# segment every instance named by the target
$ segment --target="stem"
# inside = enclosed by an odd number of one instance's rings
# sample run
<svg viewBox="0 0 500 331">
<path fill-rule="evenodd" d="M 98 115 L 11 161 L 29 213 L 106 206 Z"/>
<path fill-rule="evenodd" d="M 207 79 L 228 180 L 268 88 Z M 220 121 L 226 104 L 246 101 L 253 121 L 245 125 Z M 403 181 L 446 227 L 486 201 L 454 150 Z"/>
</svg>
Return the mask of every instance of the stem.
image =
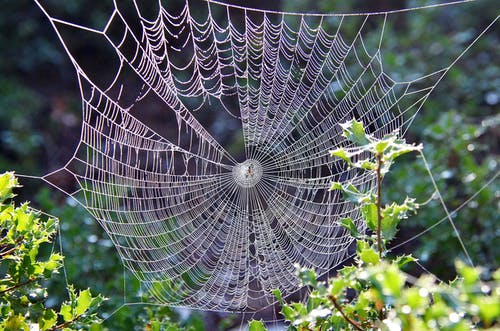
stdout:
<svg viewBox="0 0 500 331">
<path fill-rule="evenodd" d="M 3 257 L 13 252 L 18 248 L 17 246 L 23 239 L 23 237 L 18 237 L 14 243 L 15 244 L 6 244 L 1 246 L 0 251 L 0 257 L 4 258 Z"/>
<path fill-rule="evenodd" d="M 71 319 L 71 320 L 60 324 L 55 326 L 50 329 L 49 330 L 49 331 L 53 331 L 58 330 L 65 328 L 74 323 L 79 319 L 80 319 L 82 315 L 78 315 Z"/>
<path fill-rule="evenodd" d="M 343 318 L 357 330 L 360 331 L 364 331 L 360 324 L 347 316 L 342 309 L 342 308 L 338 303 L 335 297 L 330 295 L 329 297 L 333 304 L 335 308 L 339 311 Z"/>
<path fill-rule="evenodd" d="M 383 163 L 381 153 L 376 156 L 377 160 L 377 215 L 377 244 L 379 256 L 382 258 L 382 253 L 383 253 L 381 233 L 382 219 L 381 204 L 382 206 L 382 195 L 381 188 L 382 178 L 381 170 Z"/>
<path fill-rule="evenodd" d="M 0 294 L 4 294 L 5 293 L 21 287 L 33 282 L 38 278 L 31 278 L 24 282 L 13 286 L 8 288 L 1 291 L 0 290 Z"/>
<path fill-rule="evenodd" d="M 3 251 L 0 253 L 0 257 L 2 257 L 2 258 L 7 255 L 11 254 L 13 252 L 17 249 L 17 246 L 13 246 L 15 247 L 12 247 L 9 249 L 5 251 Z"/>
</svg>

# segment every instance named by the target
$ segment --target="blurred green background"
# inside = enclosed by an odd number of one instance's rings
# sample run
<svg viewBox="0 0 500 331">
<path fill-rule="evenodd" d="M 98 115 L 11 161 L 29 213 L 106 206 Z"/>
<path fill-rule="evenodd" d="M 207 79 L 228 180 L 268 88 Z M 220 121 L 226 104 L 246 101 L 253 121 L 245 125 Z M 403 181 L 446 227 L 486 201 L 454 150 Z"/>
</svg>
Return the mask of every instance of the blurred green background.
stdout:
<svg viewBox="0 0 500 331">
<path fill-rule="evenodd" d="M 488 267 L 499 267 L 500 229 L 499 225 L 500 189 L 498 178 L 490 182 L 499 172 L 500 74 L 499 62 L 500 46 L 497 22 L 451 69 L 424 105 L 407 134 L 408 141 L 423 143 L 425 154 L 444 200 L 452 213 L 453 220 L 474 263 Z M 0 15 L 0 171 L 13 170 L 21 174 L 40 176 L 63 166 L 72 155 L 80 134 L 80 97 L 74 71 L 50 24 L 34 2 L 26 0 L 3 0 Z M 499 1 L 490 0 L 401 14 L 388 22 L 382 50 L 385 70 L 404 77 L 416 73 L 429 73 L 450 64 L 500 12 Z M 87 212 L 71 200 L 42 181 L 21 178 L 24 189 L 20 192 L 22 199 L 32 200 L 34 205 L 61 219 L 61 243 L 64 250 L 68 278 L 79 288 L 89 287 L 111 298 L 103 309 L 104 318 L 108 316 L 125 302 L 139 301 L 143 294 L 139 285 L 125 272 L 109 239 Z M 452 279 L 453 259 L 466 257 L 448 220 L 431 227 L 446 216 L 438 200 L 433 198 L 416 216 L 404 224 L 398 242 L 402 242 L 429 228 L 427 233 L 395 250 L 413 253 L 427 269 L 442 279 Z M 239 316 L 230 317 L 214 313 L 190 313 L 164 308 L 129 306 L 121 309 L 103 324 L 111 330 L 142 330 L 154 314 L 177 320 L 196 329 L 217 330 L 240 325 Z M 289 0 L 273 1 L 226 1 L 251 7 L 290 11 L 313 12 L 370 12 L 420 6 L 437 2 L 425 1 L 375 1 Z M 408 157 L 400 163 L 388 179 L 390 192 L 386 198 L 399 201 L 409 194 L 422 202 L 431 197 L 434 189 L 421 159 Z M 69 17 L 77 17 L 99 24 L 106 20 L 104 13 L 110 3 L 75 0 L 73 1 L 48 1 Z M 48 303 L 56 305 L 65 295 L 63 275 L 51 284 L 53 296 Z M 91 56 L 91 50 L 81 45 L 82 56 Z M 417 274 L 421 269 L 411 270 Z"/>
</svg>

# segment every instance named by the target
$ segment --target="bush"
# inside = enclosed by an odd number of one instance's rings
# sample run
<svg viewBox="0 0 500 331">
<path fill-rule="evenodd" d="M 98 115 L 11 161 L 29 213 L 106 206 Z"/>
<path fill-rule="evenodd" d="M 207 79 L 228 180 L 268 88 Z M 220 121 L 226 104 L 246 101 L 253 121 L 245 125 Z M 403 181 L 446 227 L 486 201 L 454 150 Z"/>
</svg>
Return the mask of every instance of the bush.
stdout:
<svg viewBox="0 0 500 331">
<path fill-rule="evenodd" d="M 68 298 L 60 307 L 50 308 L 45 305 L 49 294 L 43 282 L 62 269 L 63 256 L 51 250 L 45 258 L 43 252 L 46 244 L 51 244 L 57 230 L 58 223 L 56 219 L 50 218 L 42 220 L 39 212 L 30 208 L 27 202 L 18 207 L 10 200 L 15 197 L 13 189 L 19 186 L 13 173 L 9 172 L 0 175 L 0 276 L 0 330 L 60 330 L 85 329 L 100 321 L 95 311 L 105 299 L 101 295 L 93 296 L 89 290 L 78 291 L 71 285 L 67 286 Z"/>
<path fill-rule="evenodd" d="M 362 124 L 354 120 L 342 125 L 344 135 L 355 147 L 332 151 L 332 156 L 341 157 L 350 167 L 371 173 L 376 184 L 375 191 L 361 192 L 351 184 L 332 183 L 332 190 L 342 190 L 345 199 L 358 204 L 362 212 L 362 218 L 371 233 L 367 234 L 360 232 L 352 220 L 347 218 L 340 221 L 357 240 L 356 264 L 342 268 L 335 277 L 326 282 L 318 281 L 314 270 L 302 269 L 298 271 L 302 284 L 311 287 L 311 292 L 306 302 L 285 303 L 279 291 L 273 292 L 283 307 L 281 313 L 290 324 L 289 330 L 455 330 L 476 330 L 497 329 L 500 325 L 500 269 L 493 272 L 468 266 L 461 262 L 455 262 L 459 278 L 448 284 L 441 282 L 431 274 L 425 274 L 416 279 L 402 270 L 403 266 L 417 260 L 410 255 L 388 257 L 386 245 L 396 234 L 398 225 L 419 207 L 412 198 L 406 198 L 403 203 L 382 205 L 382 181 L 396 158 L 412 151 L 421 152 L 421 146 L 409 145 L 395 133 L 379 139 L 365 133 Z M 264 323 L 254 320 L 250 325 L 252 330 L 265 330 Z M 362 158 L 367 153 L 371 154 L 370 158 Z"/>
</svg>

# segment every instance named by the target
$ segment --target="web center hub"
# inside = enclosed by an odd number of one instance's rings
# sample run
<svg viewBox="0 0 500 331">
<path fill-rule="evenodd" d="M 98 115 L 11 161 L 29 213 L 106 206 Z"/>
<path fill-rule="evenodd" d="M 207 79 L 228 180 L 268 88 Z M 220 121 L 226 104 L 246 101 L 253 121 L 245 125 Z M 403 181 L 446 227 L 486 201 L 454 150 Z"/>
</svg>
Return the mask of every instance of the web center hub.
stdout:
<svg viewBox="0 0 500 331">
<path fill-rule="evenodd" d="M 263 172 L 262 166 L 259 161 L 253 159 L 249 159 L 241 163 L 240 163 L 233 167 L 232 172 L 233 177 L 236 183 L 240 186 L 246 188 L 250 188 L 255 186 L 261 180 Z"/>
</svg>

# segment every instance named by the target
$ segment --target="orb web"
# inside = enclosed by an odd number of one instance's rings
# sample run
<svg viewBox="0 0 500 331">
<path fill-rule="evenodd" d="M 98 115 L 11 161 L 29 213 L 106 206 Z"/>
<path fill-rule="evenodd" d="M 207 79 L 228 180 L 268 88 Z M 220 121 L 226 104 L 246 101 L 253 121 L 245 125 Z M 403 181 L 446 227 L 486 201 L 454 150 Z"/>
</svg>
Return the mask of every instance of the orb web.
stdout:
<svg viewBox="0 0 500 331">
<path fill-rule="evenodd" d="M 76 70 L 83 102 L 83 119 L 80 142 L 73 157 L 63 169 L 73 175 L 80 188 L 72 194 L 96 218 L 113 242 L 124 264 L 147 288 L 160 303 L 221 311 L 248 311 L 261 309 L 276 301 L 270 291 L 277 288 L 286 296 L 299 290 L 295 265 L 312 268 L 321 274 L 329 271 L 343 260 L 353 239 L 340 224 L 340 218 L 351 217 L 362 230 L 357 208 L 328 187 L 332 181 L 349 181 L 359 187 L 370 188 L 373 180 L 369 175 L 346 168 L 342 161 L 329 156 L 328 150 L 350 145 L 342 136 L 339 124 L 353 118 L 363 121 L 370 133 L 379 136 L 408 127 L 423 103 L 449 67 L 406 81 L 398 81 L 384 71 L 381 49 L 386 23 L 392 13 L 314 15 L 261 11 L 209 1 L 167 2 L 116 2 L 104 28 L 97 29 L 54 17 L 40 5 L 54 27 Z M 109 66 L 111 79 L 101 78 L 93 68 L 75 57 L 72 33 L 103 47 L 115 64 Z M 243 141 L 243 158 L 233 154 L 203 119 L 206 112 L 231 118 Z M 169 125 L 146 124 L 141 115 L 153 99 L 162 103 L 162 111 L 172 115 Z"/>
</svg>

